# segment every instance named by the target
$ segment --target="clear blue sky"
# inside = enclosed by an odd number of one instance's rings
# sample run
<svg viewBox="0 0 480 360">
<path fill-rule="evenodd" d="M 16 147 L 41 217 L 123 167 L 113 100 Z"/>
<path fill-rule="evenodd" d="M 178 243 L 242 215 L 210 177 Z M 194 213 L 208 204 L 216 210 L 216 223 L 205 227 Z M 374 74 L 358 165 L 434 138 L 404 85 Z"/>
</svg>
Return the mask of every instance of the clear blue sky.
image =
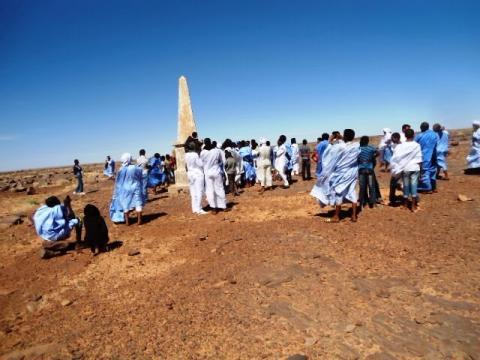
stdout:
<svg viewBox="0 0 480 360">
<path fill-rule="evenodd" d="M 480 1 L 268 1 L 193 1 L 1 0 L 0 8 L 0 170 L 70 164 L 75 157 L 82 162 L 101 162 L 108 153 L 116 158 L 126 151 L 136 153 L 143 146 L 148 153 L 169 151 L 176 137 L 178 77 L 183 74 L 188 78 L 194 113 L 201 136 L 222 140 L 226 137 L 238 139 L 266 136 L 274 141 L 280 134 L 313 140 L 323 132 L 351 127 L 360 134 L 378 134 L 383 127 L 397 128 L 406 121 L 416 128 L 421 121 L 440 122 L 450 128 L 470 126 L 471 119 L 480 118 Z"/>
</svg>

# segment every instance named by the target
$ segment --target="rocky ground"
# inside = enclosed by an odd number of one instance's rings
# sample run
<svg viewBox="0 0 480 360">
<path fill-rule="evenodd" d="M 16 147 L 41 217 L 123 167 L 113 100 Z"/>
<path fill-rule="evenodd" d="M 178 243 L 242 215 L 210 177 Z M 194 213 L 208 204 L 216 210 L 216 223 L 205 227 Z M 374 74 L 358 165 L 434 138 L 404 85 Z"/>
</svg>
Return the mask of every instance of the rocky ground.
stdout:
<svg viewBox="0 0 480 360">
<path fill-rule="evenodd" d="M 276 189 L 261 195 L 252 187 L 239 197 L 231 200 L 231 212 L 200 217 L 191 215 L 188 194 L 172 191 L 151 197 L 145 211 L 147 221 L 142 227 L 115 225 L 108 221 L 111 239 L 123 243 L 117 249 L 94 258 L 87 249 L 48 260 L 38 258 L 39 240 L 26 216 L 52 194 L 63 196 L 73 191 L 68 168 L 1 174 L 0 183 L 10 186 L 0 196 L 0 358 L 7 359 L 55 358 L 61 359 L 206 358 L 234 359 L 257 358 L 283 359 L 299 353 L 313 359 L 480 359 L 480 226 L 480 176 L 464 176 L 462 170 L 468 150 L 468 135 L 459 133 L 455 138 L 459 145 L 451 148 L 451 181 L 439 181 L 439 194 L 422 196 L 421 209 L 417 214 L 385 206 L 362 211 L 356 224 L 346 218 L 339 224 L 324 223 L 325 213 L 308 194 L 314 182 L 297 181 L 289 190 Z M 85 204 L 94 203 L 106 216 L 113 183 L 101 177 L 101 166 L 87 168 L 86 195 L 74 198 L 73 207 L 80 214 Z M 387 188 L 388 174 L 378 173 L 383 190 Z M 459 193 L 473 201 L 459 201 Z M 26 190 L 30 185 L 34 189 L 29 196 Z"/>
</svg>

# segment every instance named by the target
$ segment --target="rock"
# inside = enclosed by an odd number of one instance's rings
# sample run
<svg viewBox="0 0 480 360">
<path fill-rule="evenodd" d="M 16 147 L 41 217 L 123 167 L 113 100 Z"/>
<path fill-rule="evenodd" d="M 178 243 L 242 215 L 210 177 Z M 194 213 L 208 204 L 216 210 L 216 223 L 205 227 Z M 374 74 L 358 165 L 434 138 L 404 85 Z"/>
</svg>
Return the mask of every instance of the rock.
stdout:
<svg viewBox="0 0 480 360">
<path fill-rule="evenodd" d="M 35 302 L 39 301 L 41 300 L 43 296 L 39 294 L 35 294 L 31 296 L 31 300 Z"/>
<path fill-rule="evenodd" d="M 36 192 L 35 188 L 31 186 L 29 186 L 26 191 L 26 194 L 29 195 L 34 195 Z"/>
<path fill-rule="evenodd" d="M 301 354 L 296 354 L 292 355 L 288 357 L 287 356 L 287 360 L 308 360 L 308 356 Z"/>
<path fill-rule="evenodd" d="M 452 146 L 458 146 L 459 145 L 459 141 L 451 141 L 450 144 Z"/>
<path fill-rule="evenodd" d="M 200 236 L 199 235 L 199 239 L 200 241 L 204 241 L 204 240 L 208 239 L 208 234 L 204 234 Z"/>
<path fill-rule="evenodd" d="M 10 190 L 10 185 L 6 184 L 4 185 L 3 183 L 0 187 L 0 192 L 5 192 L 9 190 Z"/>
<path fill-rule="evenodd" d="M 216 283 L 211 287 L 216 288 L 218 288 L 216 289 L 223 287 L 226 283 L 227 285 L 227 281 L 223 280 L 224 281 L 220 281 Z"/>
<path fill-rule="evenodd" d="M 16 192 L 23 192 L 27 190 L 27 188 L 22 185 L 17 185 L 14 190 Z"/>
<path fill-rule="evenodd" d="M 440 274 L 440 271 L 437 269 L 433 269 L 429 271 L 429 274 L 436 275 Z"/>
<path fill-rule="evenodd" d="M 0 219 L 0 224 L 5 225 L 7 227 L 20 224 L 23 222 L 21 216 L 11 215 L 12 216 L 8 216 L 1 218 Z"/>
<path fill-rule="evenodd" d="M 64 306 L 69 306 L 74 302 L 68 299 L 65 299 L 61 301 L 61 305 Z"/>
<path fill-rule="evenodd" d="M 383 289 L 378 292 L 377 292 L 376 296 L 382 298 L 389 298 L 391 294 L 386 290 L 383 290 Z"/>
<path fill-rule="evenodd" d="M 309 337 L 305 338 L 305 340 L 304 345 L 308 347 L 315 345 L 317 342 L 319 340 L 313 337 Z"/>
<path fill-rule="evenodd" d="M 347 333 L 351 333 L 355 330 L 356 326 L 352 324 L 350 324 L 346 326 L 345 331 Z"/>
<path fill-rule="evenodd" d="M 458 200 L 462 202 L 473 201 L 473 199 L 466 196 L 467 195 L 459 194 L 458 196 Z"/>
<path fill-rule="evenodd" d="M 140 251 L 136 249 L 132 249 L 134 250 L 130 250 L 128 253 L 128 256 L 135 256 L 140 254 Z"/>
<path fill-rule="evenodd" d="M 26 306 L 28 312 L 32 313 L 36 311 L 38 308 L 38 304 L 35 302 L 28 302 Z"/>
</svg>

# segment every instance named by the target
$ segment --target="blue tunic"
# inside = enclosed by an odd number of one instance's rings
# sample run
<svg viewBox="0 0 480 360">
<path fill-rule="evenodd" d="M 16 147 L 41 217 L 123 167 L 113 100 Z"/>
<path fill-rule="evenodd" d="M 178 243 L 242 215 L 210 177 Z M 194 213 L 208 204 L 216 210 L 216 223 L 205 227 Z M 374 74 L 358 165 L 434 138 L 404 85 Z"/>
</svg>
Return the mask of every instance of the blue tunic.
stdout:
<svg viewBox="0 0 480 360">
<path fill-rule="evenodd" d="M 256 178 L 256 173 L 253 161 L 253 157 L 251 149 L 249 146 L 245 146 L 239 149 L 239 153 L 243 160 L 243 164 L 245 176 L 245 179 L 249 181 L 254 181 Z"/>
<path fill-rule="evenodd" d="M 148 181 L 147 186 L 150 188 L 154 188 L 162 183 L 162 173 L 160 168 L 161 162 L 159 158 L 158 158 L 153 157 L 149 159 L 150 170 L 148 176 Z"/>
<path fill-rule="evenodd" d="M 140 210 L 143 204 L 142 193 L 142 170 L 134 165 L 131 164 L 121 168 L 116 178 L 114 193 L 110 207 L 110 216 L 113 222 L 124 222 L 124 213 L 134 209 Z"/>
<path fill-rule="evenodd" d="M 449 135 L 447 131 L 442 131 L 436 134 L 438 134 L 438 141 L 436 149 L 437 153 L 437 165 L 444 170 L 448 170 L 447 161 L 446 156 L 447 158 L 449 147 Z"/>
<path fill-rule="evenodd" d="M 112 158 L 112 160 L 108 161 L 107 166 L 104 171 L 104 175 L 108 176 L 109 177 L 113 177 L 115 173 L 115 162 Z"/>
<path fill-rule="evenodd" d="M 419 182 L 418 189 L 424 191 L 431 191 L 436 180 L 437 164 L 437 155 L 436 150 L 438 139 L 438 135 L 432 130 L 427 130 L 416 135 L 415 141 L 420 144 L 422 152 L 422 159 L 423 157 L 421 175 Z"/>
<path fill-rule="evenodd" d="M 72 228 L 78 224 L 78 219 L 67 220 L 66 211 L 65 206 L 59 205 L 52 207 L 45 205 L 39 208 L 35 213 L 33 217 L 35 228 L 37 233 L 42 239 L 52 241 L 63 240 L 69 237 Z"/>
<path fill-rule="evenodd" d="M 317 160 L 316 175 L 317 177 L 321 174 L 322 170 L 322 158 L 323 154 L 329 143 L 328 140 L 323 140 L 316 146 Z"/>
</svg>

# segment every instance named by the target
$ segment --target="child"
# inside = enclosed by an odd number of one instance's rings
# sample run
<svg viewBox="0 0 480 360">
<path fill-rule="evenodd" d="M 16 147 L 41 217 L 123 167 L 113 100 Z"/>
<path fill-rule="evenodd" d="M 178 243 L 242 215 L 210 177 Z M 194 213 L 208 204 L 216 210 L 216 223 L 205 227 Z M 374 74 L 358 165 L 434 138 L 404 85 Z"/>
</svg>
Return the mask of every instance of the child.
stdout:
<svg viewBox="0 0 480 360">
<path fill-rule="evenodd" d="M 225 165 L 225 173 L 227 174 L 229 193 L 234 195 L 232 196 L 238 196 L 239 194 L 237 190 L 235 179 L 236 175 L 236 163 L 230 151 L 226 150 L 225 151 L 225 155 L 226 161 L 224 167 Z"/>
<path fill-rule="evenodd" d="M 411 196 L 411 208 L 412 212 L 417 212 L 418 196 L 417 189 L 420 170 L 420 165 L 422 162 L 422 154 L 420 145 L 414 141 L 414 132 L 411 128 L 405 131 L 406 142 L 397 145 L 391 160 L 392 168 L 391 166 L 392 174 L 396 176 L 402 175 L 403 181 L 403 208 L 408 208 L 408 201 Z"/>
<path fill-rule="evenodd" d="M 362 136 L 360 142 L 360 153 L 358 157 L 359 180 L 360 192 L 359 197 L 360 207 L 364 207 L 368 203 L 371 209 L 377 202 L 376 195 L 374 170 L 375 160 L 378 155 L 377 149 L 373 146 L 369 144 L 369 136 Z"/>
<path fill-rule="evenodd" d="M 107 251 L 107 246 L 109 239 L 108 233 L 108 229 L 104 219 L 101 215 L 98 208 L 95 205 L 87 204 L 84 209 L 84 216 L 83 223 L 85 227 L 85 243 L 90 246 L 92 252 L 95 256 L 102 252 Z"/>
</svg>

